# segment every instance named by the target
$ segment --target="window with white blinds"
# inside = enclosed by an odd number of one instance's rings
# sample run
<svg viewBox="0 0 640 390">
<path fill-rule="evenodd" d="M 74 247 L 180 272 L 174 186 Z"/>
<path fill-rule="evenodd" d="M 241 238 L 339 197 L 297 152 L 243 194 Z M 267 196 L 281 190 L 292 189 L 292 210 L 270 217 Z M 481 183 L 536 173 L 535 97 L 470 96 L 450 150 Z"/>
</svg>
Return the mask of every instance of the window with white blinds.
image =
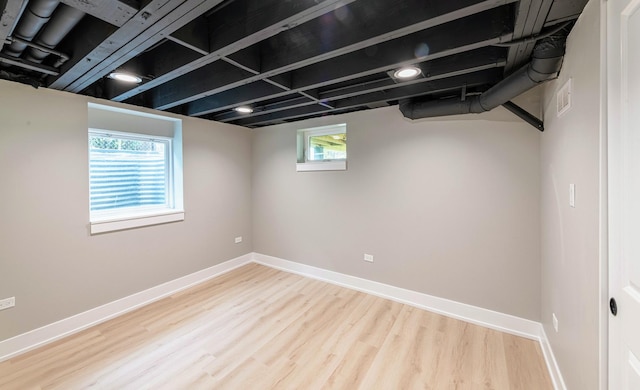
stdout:
<svg viewBox="0 0 640 390">
<path fill-rule="evenodd" d="M 90 103 L 89 108 L 88 150 L 89 158 L 89 201 L 91 234 L 95 234 L 179 221 L 184 220 L 182 181 L 182 123 L 179 119 Z"/>
<path fill-rule="evenodd" d="M 90 161 L 89 165 L 90 181 L 90 210 L 94 212 L 124 209 L 151 208 L 172 208 L 171 154 L 171 139 L 162 139 L 112 133 L 89 132 L 89 139 Z"/>
</svg>

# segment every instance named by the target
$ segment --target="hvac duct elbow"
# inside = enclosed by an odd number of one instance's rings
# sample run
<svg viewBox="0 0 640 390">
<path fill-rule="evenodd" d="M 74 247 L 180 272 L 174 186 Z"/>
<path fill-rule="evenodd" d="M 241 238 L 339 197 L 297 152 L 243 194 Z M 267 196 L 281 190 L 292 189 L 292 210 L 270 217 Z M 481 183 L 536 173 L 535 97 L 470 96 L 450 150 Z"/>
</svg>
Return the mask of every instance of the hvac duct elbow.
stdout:
<svg viewBox="0 0 640 390">
<path fill-rule="evenodd" d="M 399 107 L 405 117 L 412 119 L 473 113 L 480 113 L 491 110 L 507 102 L 543 82 L 555 78 L 560 70 L 564 54 L 566 38 L 565 36 L 557 37 L 551 37 L 541 40 L 534 49 L 531 62 L 498 83 L 480 95 L 472 97 L 464 101 L 456 98 L 418 102 L 403 102 Z"/>
<path fill-rule="evenodd" d="M 474 113 L 479 113 L 492 110 L 497 107 L 532 88 L 539 83 L 531 79 L 529 72 L 530 64 L 521 68 L 491 88 L 486 91 L 478 97 L 480 106 L 483 108 L 479 111 L 474 111 Z"/>
</svg>

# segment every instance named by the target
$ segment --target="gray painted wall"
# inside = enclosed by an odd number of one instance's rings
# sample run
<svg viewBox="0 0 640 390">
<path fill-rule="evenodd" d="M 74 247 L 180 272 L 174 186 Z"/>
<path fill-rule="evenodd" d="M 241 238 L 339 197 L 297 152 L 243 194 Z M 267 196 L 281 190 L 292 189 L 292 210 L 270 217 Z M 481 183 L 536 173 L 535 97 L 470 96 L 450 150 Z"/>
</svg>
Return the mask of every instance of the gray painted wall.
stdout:
<svg viewBox="0 0 640 390">
<path fill-rule="evenodd" d="M 87 97 L 32 87 L 0 80 L 0 233 L 0 298 L 16 296 L 17 307 L 0 312 L 0 340 L 11 337 L 247 253 L 252 252 L 251 223 L 251 136 L 249 129 L 183 117 L 184 187 L 185 221 L 93 236 L 88 235 L 89 209 L 88 190 Z M 244 236 L 242 244 L 234 244 L 234 236 Z"/>
<path fill-rule="evenodd" d="M 599 381 L 598 367 L 599 307 L 599 208 L 600 116 L 601 82 L 600 53 L 600 1 L 590 1 L 569 37 L 566 54 L 560 76 L 557 80 L 547 84 L 544 92 L 545 130 L 541 143 L 541 201 L 542 321 L 568 389 L 597 389 Z M 556 93 L 570 77 L 573 89 L 571 110 L 557 118 Z M 569 207 L 569 183 L 576 184 L 576 208 Z M 552 325 L 552 313 L 556 314 L 559 324 L 559 333 L 555 332 Z"/>
<path fill-rule="evenodd" d="M 502 109 L 487 114 L 411 122 L 403 118 L 396 107 L 385 108 L 258 129 L 253 136 L 253 244 L 257 252 L 535 320 L 540 320 L 539 132 Z M 296 172 L 296 129 L 347 122 L 348 152 L 348 170 L 339 172 Z M 363 262 L 363 253 L 374 254 L 374 264 Z"/>
</svg>

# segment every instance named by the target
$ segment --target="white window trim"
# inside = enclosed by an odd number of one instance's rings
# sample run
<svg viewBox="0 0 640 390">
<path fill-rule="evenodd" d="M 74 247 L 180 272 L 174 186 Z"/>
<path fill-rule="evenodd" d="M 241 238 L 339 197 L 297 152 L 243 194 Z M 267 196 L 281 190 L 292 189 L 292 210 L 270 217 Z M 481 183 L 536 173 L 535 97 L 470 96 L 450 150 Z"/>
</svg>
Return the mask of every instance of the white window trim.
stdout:
<svg viewBox="0 0 640 390">
<path fill-rule="evenodd" d="M 308 160 L 309 144 L 310 137 L 346 133 L 347 131 L 347 126 L 346 123 L 338 124 L 313 128 L 298 130 L 298 161 L 296 165 L 296 170 L 299 172 L 310 171 L 332 171 L 347 170 L 348 150 L 347 153 L 347 158 L 343 159 L 313 160 Z"/>
<path fill-rule="evenodd" d="M 126 139 L 143 139 L 155 141 L 166 141 L 168 148 L 167 153 L 168 159 L 167 170 L 169 183 L 168 194 L 168 201 L 166 206 L 154 206 L 133 208 L 129 210 L 123 209 L 99 211 L 90 211 L 90 235 L 162 224 L 174 222 L 183 221 L 185 214 L 180 201 L 176 202 L 174 166 L 174 159 L 176 156 L 174 152 L 174 138 L 129 132 L 124 132 L 93 128 L 89 128 L 87 135 L 110 136 Z"/>
<path fill-rule="evenodd" d="M 296 169 L 298 172 L 311 171 L 332 171 L 347 170 L 347 164 L 346 160 L 343 159 L 339 160 L 332 160 L 312 162 L 300 163 L 296 163 Z"/>
<path fill-rule="evenodd" d="M 90 224 L 91 235 L 108 232 L 162 224 L 173 222 L 184 221 L 184 211 L 180 210 L 163 208 L 142 212 L 126 214 L 121 214 L 116 217 L 105 217 L 97 219 L 93 218 Z"/>
</svg>

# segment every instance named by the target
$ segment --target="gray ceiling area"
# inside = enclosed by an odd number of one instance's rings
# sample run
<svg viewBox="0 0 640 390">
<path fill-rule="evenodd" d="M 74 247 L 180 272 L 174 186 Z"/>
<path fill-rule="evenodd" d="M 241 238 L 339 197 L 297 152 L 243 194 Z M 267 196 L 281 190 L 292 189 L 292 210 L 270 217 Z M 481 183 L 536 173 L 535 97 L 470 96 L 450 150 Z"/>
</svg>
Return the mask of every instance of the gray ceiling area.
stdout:
<svg viewBox="0 0 640 390">
<path fill-rule="evenodd" d="M 537 42 L 553 34 L 566 36 L 588 0 L 445 0 L 112 0 L 0 0 L 0 78 L 181 114 L 250 127 L 257 127 L 414 101 L 426 102 L 480 95 L 531 62 Z M 413 78 L 399 79 L 393 73 L 405 66 L 415 66 L 421 73 Z M 128 83 L 112 78 L 116 70 L 140 76 L 140 83 Z M 241 113 L 235 110 L 243 106 L 250 107 L 253 112 Z"/>
</svg>

